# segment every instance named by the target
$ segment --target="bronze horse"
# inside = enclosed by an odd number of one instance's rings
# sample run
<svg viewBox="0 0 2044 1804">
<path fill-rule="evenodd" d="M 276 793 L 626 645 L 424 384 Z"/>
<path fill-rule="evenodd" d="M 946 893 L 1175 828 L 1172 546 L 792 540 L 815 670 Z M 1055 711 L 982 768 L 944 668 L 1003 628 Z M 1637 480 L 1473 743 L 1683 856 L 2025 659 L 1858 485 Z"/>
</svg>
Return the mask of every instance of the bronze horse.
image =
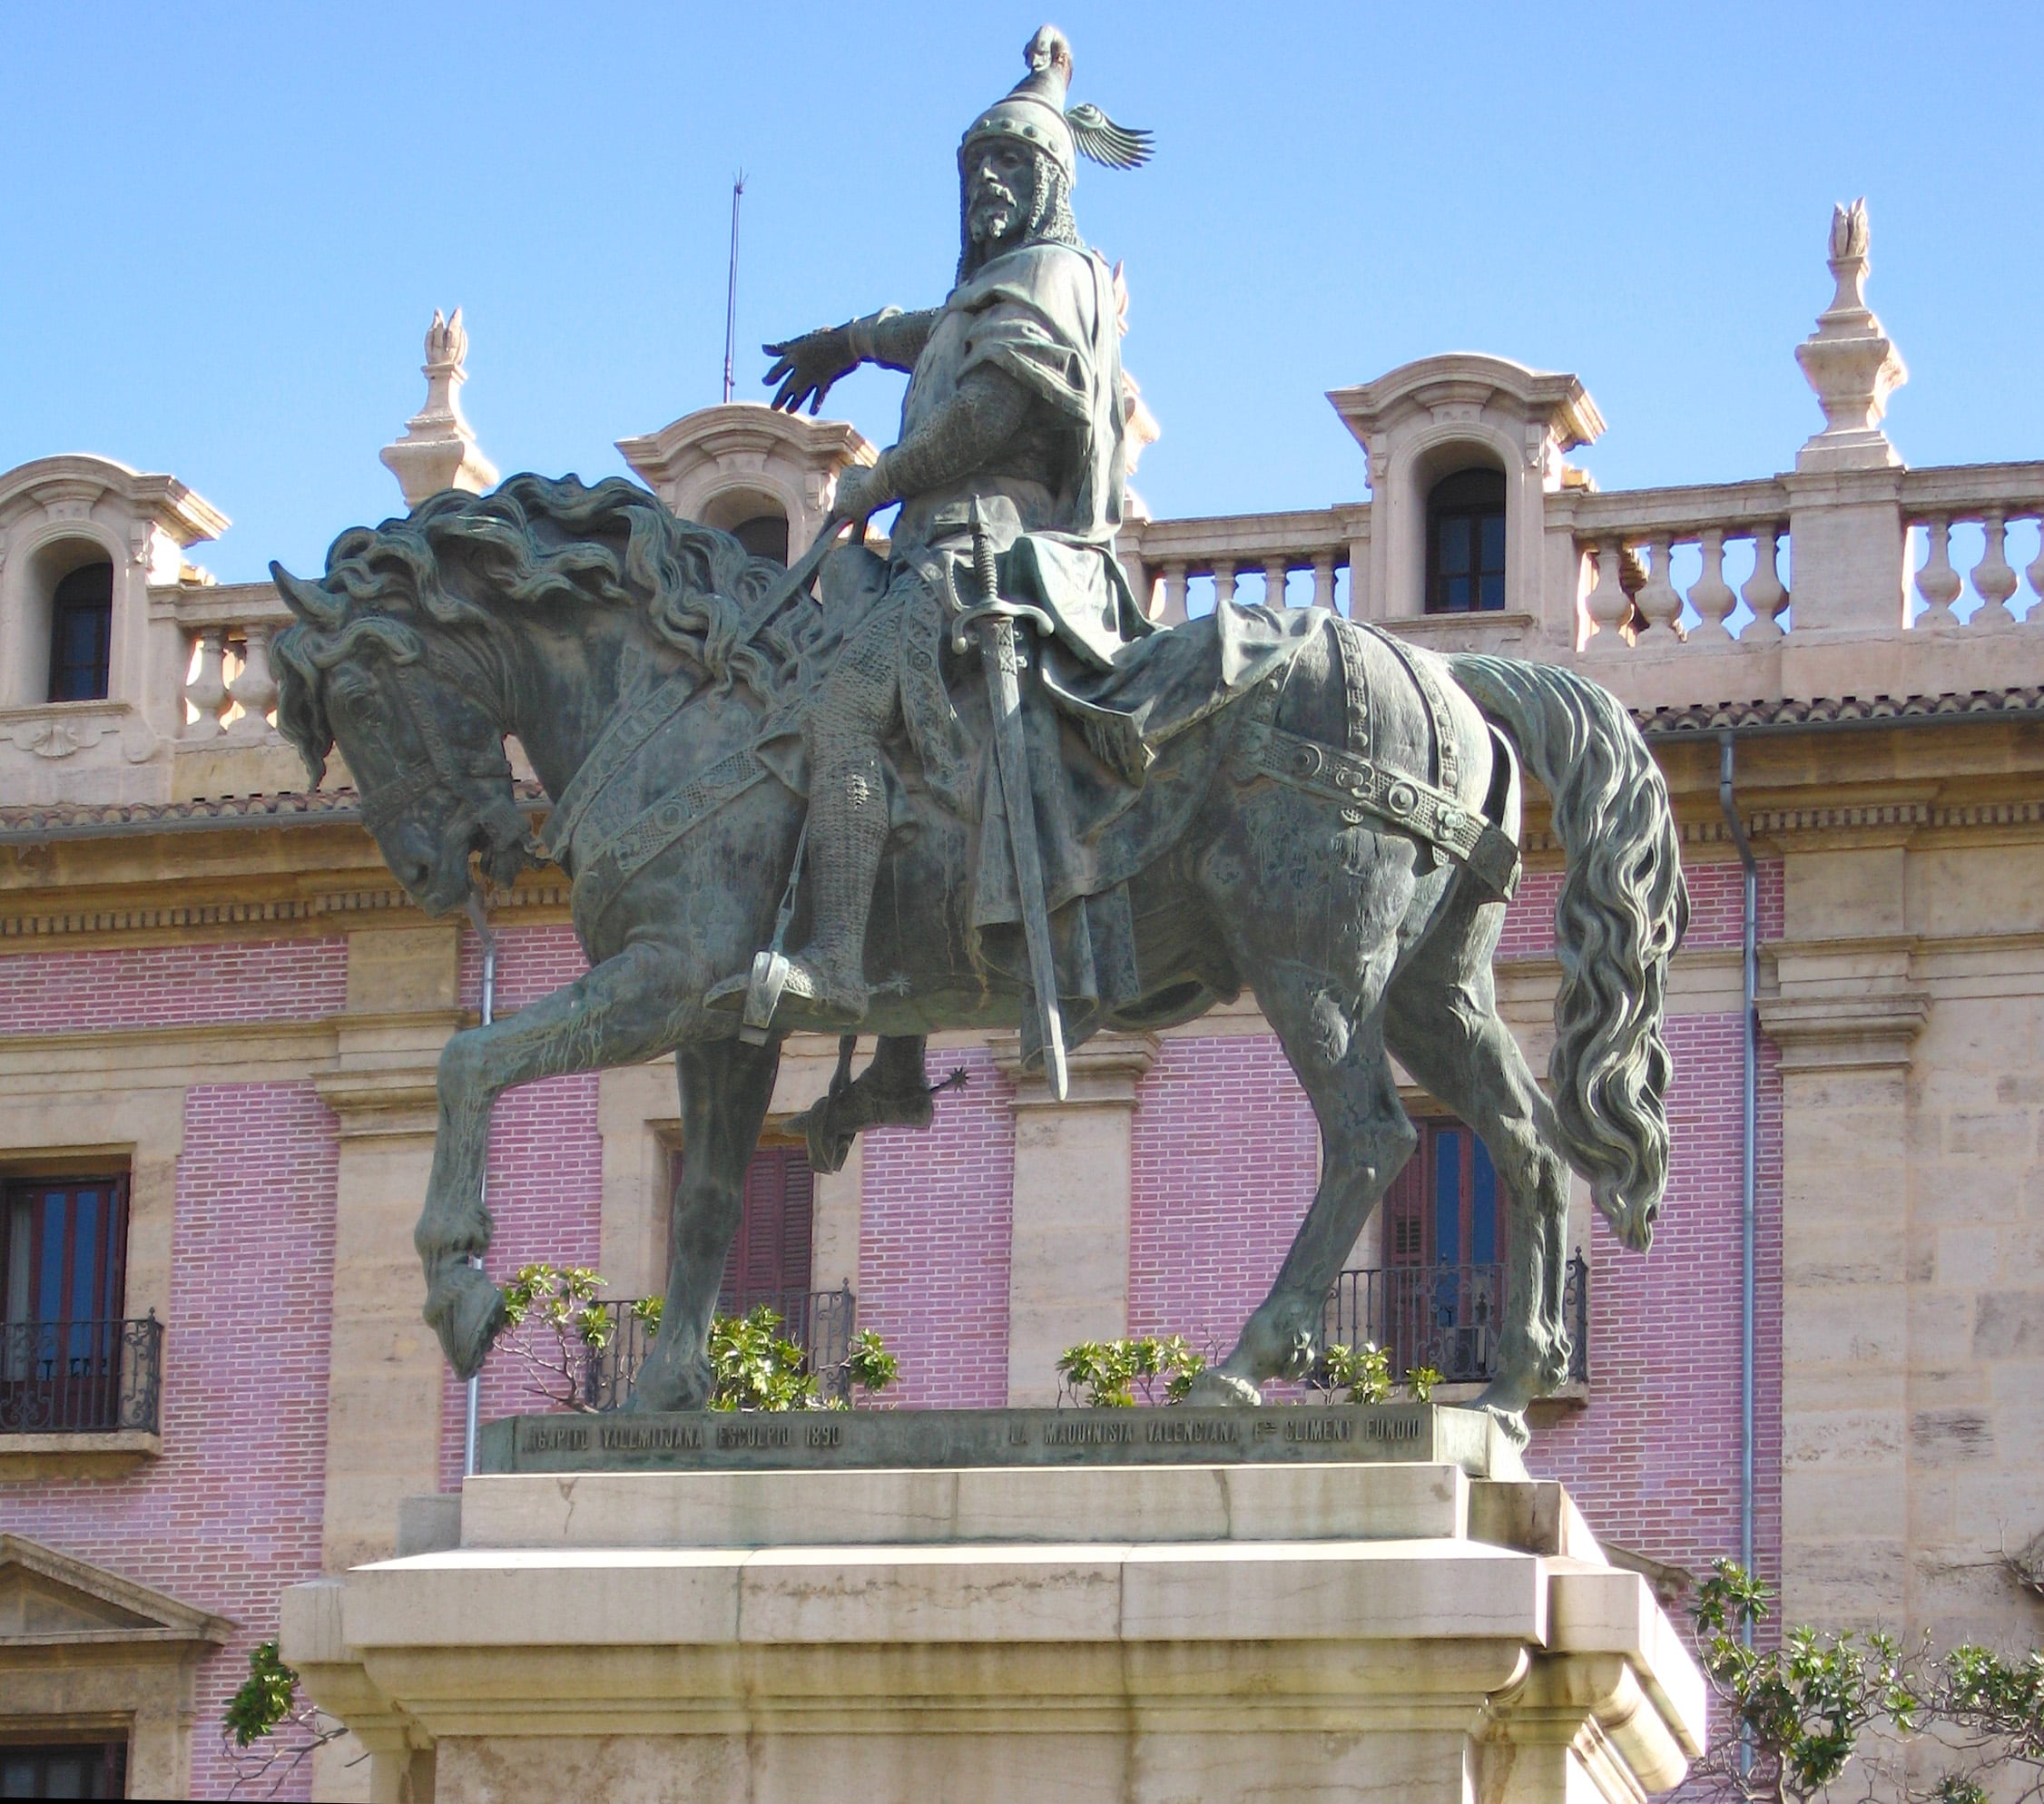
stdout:
<svg viewBox="0 0 2044 1804">
<path fill-rule="evenodd" d="M 1371 1211 L 1417 1142 L 1396 1091 L 1391 1057 L 1481 1135 L 1512 1198 L 1507 1319 L 1487 1405 L 1520 1428 L 1525 1405 L 1562 1380 L 1570 1349 L 1562 1309 L 1567 1169 L 1580 1172 L 1624 1244 L 1646 1247 L 1667 1172 L 1664 980 L 1688 912 L 1666 789 L 1633 723 L 1607 692 L 1562 669 L 1479 656 L 1438 657 L 1328 613 L 1302 623 L 1282 679 L 1259 683 L 1162 748 L 1149 782 L 1190 786 L 1174 841 L 1128 882 L 1142 996 L 1096 1024 L 1136 1030 L 1185 1020 L 1249 987 L 1315 1110 L 1325 1157 L 1317 1192 L 1267 1296 L 1201 1388 L 1202 1400 L 1253 1402 L 1258 1379 L 1301 1376 L 1314 1359 L 1324 1297 Z M 317 583 L 274 573 L 297 622 L 277 637 L 280 723 L 317 779 L 338 744 L 389 868 L 420 907 L 437 916 L 465 905 L 481 871 L 501 886 L 539 853 L 514 793 L 504 739 L 516 734 L 553 801 L 549 846 L 569 872 L 588 974 L 495 1025 L 456 1033 L 439 1060 L 437 1155 L 416 1240 L 428 1286 L 425 1312 L 458 1374 L 474 1373 L 505 1319 L 498 1288 L 469 1261 L 492 1238 L 480 1189 L 494 1098 L 526 1081 L 676 1054 L 684 1148 L 664 1319 L 637 1381 L 636 1407 L 698 1407 L 712 1385 L 704 1345 L 748 1162 L 769 1107 L 781 1044 L 745 1044 L 734 1015 L 703 1006 L 703 992 L 770 940 L 797 860 L 801 775 L 769 756 L 828 652 L 828 618 L 803 596 L 775 604 L 780 569 L 632 485 L 516 476 L 486 496 L 443 493 L 400 520 L 340 535 Z M 969 930 L 968 829 L 919 787 L 906 748 L 899 761 L 905 828 L 890 839 L 866 950 L 880 1052 L 825 1125 L 824 1146 L 876 1120 L 929 1120 L 920 1037 L 938 1026 L 1016 1026 L 1023 984 L 978 956 Z M 1562 970 L 1548 1100 L 1496 1012 L 1490 966 L 1517 862 L 1517 754 L 1548 790 L 1568 867 L 1556 917 Z M 1419 794 L 1439 803 L 1435 832 L 1397 818 Z M 1439 824 L 1483 827 L 1489 862 Z M 1353 743 L 1366 691 L 1368 739 Z M 1213 616 L 1174 630 L 1213 634 Z"/>
</svg>

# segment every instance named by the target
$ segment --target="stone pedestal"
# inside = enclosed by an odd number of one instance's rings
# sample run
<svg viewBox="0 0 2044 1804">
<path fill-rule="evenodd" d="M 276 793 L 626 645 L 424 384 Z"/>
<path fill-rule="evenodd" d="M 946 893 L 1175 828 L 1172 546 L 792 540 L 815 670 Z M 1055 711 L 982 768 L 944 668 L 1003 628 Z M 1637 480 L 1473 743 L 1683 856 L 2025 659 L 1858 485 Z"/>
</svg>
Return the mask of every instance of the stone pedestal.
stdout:
<svg viewBox="0 0 2044 1804">
<path fill-rule="evenodd" d="M 469 1479 L 459 1510 L 416 1511 L 403 1544 L 453 1541 L 287 1592 L 282 1647 L 314 1698 L 367 1731 L 374 1798 L 460 1804 L 536 1796 L 808 1804 L 814 1800 L 1056 1800 L 1056 1804 L 1221 1804 L 1221 1800 L 1376 1799 L 1452 1804 L 1636 1799 L 1679 1784 L 1705 1730 L 1703 1681 L 1641 1578 L 1609 1566 L 1558 1485 L 1471 1477 L 1446 1463 L 503 1475 Z"/>
</svg>

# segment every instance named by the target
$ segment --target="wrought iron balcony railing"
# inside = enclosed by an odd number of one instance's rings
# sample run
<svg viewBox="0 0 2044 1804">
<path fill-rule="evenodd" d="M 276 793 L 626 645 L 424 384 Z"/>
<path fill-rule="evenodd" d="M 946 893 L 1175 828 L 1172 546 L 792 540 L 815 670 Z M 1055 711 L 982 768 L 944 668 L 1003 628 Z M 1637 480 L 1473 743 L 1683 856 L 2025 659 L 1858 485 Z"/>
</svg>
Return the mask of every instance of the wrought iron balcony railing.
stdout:
<svg viewBox="0 0 2044 1804">
<path fill-rule="evenodd" d="M 846 1359 L 855 1326 L 856 1299 L 849 1286 L 828 1291 L 793 1291 L 747 1297 L 733 1307 L 741 1315 L 764 1303 L 781 1318 L 781 1336 L 803 1348 L 811 1369 L 827 1390 L 835 1386 L 837 1370 Z M 589 1349 L 585 1357 L 581 1387 L 583 1407 L 600 1410 L 618 1407 L 628 1398 L 653 1335 L 630 1299 L 614 1299 L 597 1305 L 612 1318 L 613 1329 L 603 1348 Z"/>
<path fill-rule="evenodd" d="M 158 1430 L 163 1327 L 152 1314 L 144 1319 L 122 1320 L 0 1322 L 0 1435 Z"/>
<path fill-rule="evenodd" d="M 1323 1341 L 1351 1346 L 1369 1340 L 1386 1349 L 1394 1380 L 1415 1368 L 1431 1366 L 1449 1383 L 1484 1382 L 1495 1375 L 1508 1268 L 1501 1263 L 1357 1268 L 1341 1272 L 1323 1308 Z M 1568 1263 L 1563 1309 L 1572 1338 L 1569 1380 L 1587 1382 L 1587 1264 L 1578 1251 Z"/>
</svg>

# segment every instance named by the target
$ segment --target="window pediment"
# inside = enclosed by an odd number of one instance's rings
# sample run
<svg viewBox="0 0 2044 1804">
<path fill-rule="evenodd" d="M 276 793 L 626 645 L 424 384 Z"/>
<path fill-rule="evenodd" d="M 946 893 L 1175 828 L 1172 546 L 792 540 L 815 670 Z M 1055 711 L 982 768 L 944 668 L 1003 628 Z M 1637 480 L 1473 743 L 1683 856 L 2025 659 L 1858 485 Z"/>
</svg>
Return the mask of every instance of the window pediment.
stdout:
<svg viewBox="0 0 2044 1804">
<path fill-rule="evenodd" d="M 226 1619 L 192 1607 L 166 1594 L 22 1536 L 0 1533 L 0 1650 L 56 1643 L 224 1642 L 235 1626 Z"/>
</svg>

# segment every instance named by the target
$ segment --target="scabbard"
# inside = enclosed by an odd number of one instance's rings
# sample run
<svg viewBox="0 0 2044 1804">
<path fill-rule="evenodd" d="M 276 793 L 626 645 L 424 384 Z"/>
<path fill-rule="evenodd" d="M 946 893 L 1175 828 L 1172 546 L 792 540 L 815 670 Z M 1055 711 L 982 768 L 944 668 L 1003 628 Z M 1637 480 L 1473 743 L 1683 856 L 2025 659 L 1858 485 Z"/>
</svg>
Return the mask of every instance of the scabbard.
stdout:
<svg viewBox="0 0 2044 1804">
<path fill-rule="evenodd" d="M 1011 617 L 992 617 L 982 622 L 982 645 L 991 715 L 997 767 L 1001 786 L 1045 1062 L 1045 1076 L 1054 1099 L 1064 1101 L 1068 1090 L 1066 1060 L 1044 876 L 1024 736 L 1016 640 L 1017 623 Z"/>
</svg>

